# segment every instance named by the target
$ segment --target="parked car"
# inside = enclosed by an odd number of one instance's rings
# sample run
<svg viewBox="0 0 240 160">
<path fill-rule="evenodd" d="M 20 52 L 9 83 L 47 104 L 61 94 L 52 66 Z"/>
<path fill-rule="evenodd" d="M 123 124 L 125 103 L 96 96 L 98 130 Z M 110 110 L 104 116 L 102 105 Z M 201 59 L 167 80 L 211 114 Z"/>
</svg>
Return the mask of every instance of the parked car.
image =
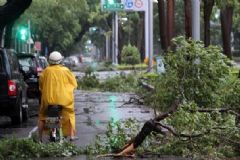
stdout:
<svg viewBox="0 0 240 160">
<path fill-rule="evenodd" d="M 62 62 L 61 61 L 62 64 L 70 69 L 72 69 L 75 65 L 75 63 L 71 58 L 67 57 L 68 58 L 64 58 Z"/>
<path fill-rule="evenodd" d="M 8 116 L 11 118 L 12 124 L 19 124 L 28 119 L 28 99 L 26 95 L 27 86 L 25 82 L 24 83 L 24 78 L 22 74 L 20 73 L 20 69 L 18 61 L 16 55 L 10 50 L 2 48 L 0 48 L 0 105 L 0 115 L 3 115 Z"/>
<path fill-rule="evenodd" d="M 30 98 L 39 98 L 40 94 L 39 87 L 39 77 L 43 69 L 39 62 L 39 56 L 38 56 L 34 54 L 28 53 L 18 53 L 17 55 L 19 62 L 21 70 L 24 76 L 24 79 L 28 86 L 27 92 L 27 96 Z"/>
</svg>

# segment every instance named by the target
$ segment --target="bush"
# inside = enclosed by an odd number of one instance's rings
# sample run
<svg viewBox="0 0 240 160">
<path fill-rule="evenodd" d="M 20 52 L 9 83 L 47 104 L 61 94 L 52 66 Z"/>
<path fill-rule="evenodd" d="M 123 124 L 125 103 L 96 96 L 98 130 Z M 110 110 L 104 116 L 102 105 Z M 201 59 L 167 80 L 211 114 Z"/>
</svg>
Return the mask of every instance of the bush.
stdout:
<svg viewBox="0 0 240 160">
<path fill-rule="evenodd" d="M 76 146 L 69 142 L 57 143 L 50 143 L 46 144 L 34 142 L 32 139 L 27 139 L 7 138 L 9 139 L 4 139 L 0 141 L 0 159 L 28 159 L 32 158 L 49 157 L 69 157 L 75 155 L 81 154 L 81 150 Z"/>
<path fill-rule="evenodd" d="M 135 46 L 130 45 L 132 44 L 127 44 L 129 45 L 123 47 L 121 55 L 122 61 L 122 63 L 127 64 L 136 65 L 134 64 L 139 64 L 140 62 L 140 54 L 138 50 Z"/>
<path fill-rule="evenodd" d="M 132 70 L 133 68 L 133 66 L 131 65 L 120 65 L 116 66 L 116 69 L 119 70 Z M 138 65 L 134 65 L 134 69 L 137 70 L 145 70 L 149 67 L 145 64 L 136 64 Z"/>
<path fill-rule="evenodd" d="M 122 75 L 107 79 L 106 81 L 101 83 L 100 86 L 100 90 L 104 91 L 119 92 L 134 92 L 137 87 L 137 80 L 136 75 Z"/>
<path fill-rule="evenodd" d="M 82 79 L 78 81 L 78 88 L 81 89 L 87 90 L 90 89 L 97 88 L 99 85 L 99 81 L 96 76 L 93 72 L 92 68 L 90 67 L 86 69 L 84 77 L 82 77 Z"/>
</svg>

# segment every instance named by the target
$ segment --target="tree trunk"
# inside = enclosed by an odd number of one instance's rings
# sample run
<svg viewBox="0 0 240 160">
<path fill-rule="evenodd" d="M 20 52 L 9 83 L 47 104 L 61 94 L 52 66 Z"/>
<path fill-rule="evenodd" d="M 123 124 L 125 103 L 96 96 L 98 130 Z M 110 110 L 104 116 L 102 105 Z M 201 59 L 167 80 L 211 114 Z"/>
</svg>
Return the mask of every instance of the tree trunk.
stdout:
<svg viewBox="0 0 240 160">
<path fill-rule="evenodd" d="M 123 41 L 124 38 L 123 29 L 120 24 L 119 29 L 118 38 L 119 42 L 118 47 L 119 45 L 119 54 L 117 55 L 119 55 L 118 59 L 118 63 L 121 64 L 121 53 L 124 43 L 123 45 L 124 39 Z"/>
<path fill-rule="evenodd" d="M 175 1 L 173 0 L 168 0 L 167 3 L 167 35 L 168 33 L 167 38 L 167 45 L 168 47 L 171 46 L 171 41 L 174 36 L 174 27 L 175 23 L 174 25 L 175 18 L 174 11 L 175 5 Z"/>
<path fill-rule="evenodd" d="M 164 51 L 166 51 L 168 46 L 167 41 L 167 37 L 166 32 L 167 34 L 166 29 L 167 31 L 166 26 L 165 6 L 164 0 L 158 0 L 158 4 L 159 20 L 160 36 L 161 42 L 161 46 Z"/>
<path fill-rule="evenodd" d="M 144 32 L 144 18 L 143 14 L 140 13 L 139 16 L 140 14 L 140 18 L 138 24 L 138 31 L 139 33 L 137 35 L 137 47 L 139 50 L 141 54 L 141 59 L 142 62 L 144 58 L 144 56 L 142 56 L 143 55 L 145 54 L 141 53 L 141 47 L 144 43 L 144 38 L 143 40 Z"/>
<path fill-rule="evenodd" d="M 205 47 L 206 47 L 210 45 L 210 19 L 212 11 L 213 5 L 214 7 L 215 0 L 203 0 L 204 2 L 204 43 Z"/>
<path fill-rule="evenodd" d="M 188 38 L 192 37 L 192 15 L 191 10 L 192 6 L 191 5 L 191 1 L 189 0 L 184 0 L 184 5 L 185 21 L 185 34 L 186 38 Z"/>
<path fill-rule="evenodd" d="M 232 59 L 231 48 L 231 34 L 232 24 L 233 12 L 233 8 L 232 6 L 226 5 L 225 7 L 221 9 L 220 20 L 221 18 L 221 29 L 222 33 L 223 47 L 223 51 L 226 56 L 231 59 Z"/>
</svg>

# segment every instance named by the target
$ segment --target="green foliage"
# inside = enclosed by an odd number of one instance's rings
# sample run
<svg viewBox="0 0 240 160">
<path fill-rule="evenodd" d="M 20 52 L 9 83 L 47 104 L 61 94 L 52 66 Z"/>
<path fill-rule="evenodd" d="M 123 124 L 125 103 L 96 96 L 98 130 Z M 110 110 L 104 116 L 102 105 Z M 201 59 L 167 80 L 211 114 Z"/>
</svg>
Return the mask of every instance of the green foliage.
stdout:
<svg viewBox="0 0 240 160">
<path fill-rule="evenodd" d="M 161 153 L 189 156 L 193 158 L 211 158 L 231 156 L 235 156 L 239 155 L 239 150 L 238 150 L 240 138 L 240 131 L 236 124 L 236 115 L 231 113 L 234 112 L 239 114 L 239 97 L 240 93 L 238 80 L 230 74 L 229 60 L 224 56 L 219 48 L 215 46 L 210 46 L 205 48 L 202 42 L 187 40 L 183 37 L 179 37 L 174 40 L 176 51 L 168 51 L 167 55 L 164 57 L 164 61 L 166 72 L 155 79 L 152 84 L 154 85 L 156 92 L 146 95 L 149 97 L 145 100 L 153 107 L 161 111 L 168 110 L 170 105 L 177 99 L 181 100 L 181 104 L 176 112 L 170 117 L 166 119 L 165 123 L 173 127 L 176 133 L 181 134 L 185 134 L 194 136 L 199 135 L 194 138 L 169 137 L 169 139 L 159 148 Z M 216 110 L 219 108 L 228 108 L 232 110 L 230 112 L 222 113 Z M 213 110 L 208 112 L 199 112 L 202 108 Z M 147 94 L 145 90 L 139 94 L 141 94 L 142 95 Z M 225 151 L 226 147 L 229 151 Z"/>
<path fill-rule="evenodd" d="M 236 79 L 230 80 L 229 81 L 223 89 L 225 92 L 225 94 L 221 97 L 225 99 L 225 101 L 226 107 L 236 110 L 239 114 L 240 112 L 240 97 L 239 99 L 240 91 L 240 79 L 235 80 Z"/>
<path fill-rule="evenodd" d="M 74 42 L 77 37 L 79 32 L 82 30 L 82 26 L 86 20 L 84 21 L 88 14 L 88 8 L 87 4 L 85 0 L 77 0 L 79 1 L 71 0 L 58 0 L 54 1 L 44 0 L 33 0 L 31 5 L 21 17 L 18 23 L 16 23 L 16 28 L 20 24 L 27 24 L 27 20 L 31 20 L 31 31 L 34 36 L 34 40 L 41 40 L 43 43 L 47 39 L 49 43 L 50 47 L 54 48 L 55 50 L 66 51 Z"/>
<path fill-rule="evenodd" d="M 152 82 L 155 82 L 158 77 L 159 79 L 159 74 L 152 72 L 148 73 L 145 73 L 141 75 L 140 79 L 145 79 L 143 80 L 147 81 L 148 84 L 152 84 Z"/>
<path fill-rule="evenodd" d="M 111 71 L 115 70 L 115 66 L 113 66 L 111 61 L 104 61 L 106 62 L 102 62 L 98 63 L 96 70 L 99 71 Z"/>
<path fill-rule="evenodd" d="M 93 72 L 93 71 L 92 67 L 88 67 L 85 72 L 85 74 L 78 82 L 78 88 L 81 89 L 82 89 L 86 90 L 96 88 L 98 87 L 100 82 L 99 81 L 96 76 Z"/>
<path fill-rule="evenodd" d="M 188 111 L 197 108 L 196 104 L 192 103 L 188 104 L 182 105 L 181 110 L 177 112 L 174 118 L 168 120 L 168 123 L 171 124 L 177 122 L 179 126 L 176 131 L 183 130 L 181 133 L 192 135 L 199 134 L 198 127 L 200 127 L 206 134 L 205 136 L 201 136 L 193 138 L 182 137 L 175 137 L 170 134 L 166 136 L 153 132 L 144 140 L 142 145 L 137 148 L 136 154 L 142 154 L 147 153 L 151 154 L 174 155 L 188 157 L 195 159 L 213 159 L 231 157 L 236 157 L 240 155 L 235 151 L 239 150 L 228 144 L 230 139 L 239 139 L 239 129 L 235 128 L 233 122 L 233 117 L 229 116 L 225 117 L 229 120 L 224 120 L 221 115 L 217 113 L 213 116 L 209 114 L 204 114 L 204 116 L 200 116 L 199 115 L 201 113 L 193 112 L 194 117 L 190 115 Z M 86 154 L 91 155 L 110 153 L 118 153 L 121 148 L 130 140 L 135 137 L 140 130 L 140 122 L 134 119 L 129 119 L 125 122 L 115 121 L 112 118 L 107 125 L 107 130 L 104 135 L 97 135 L 96 140 L 94 144 L 87 147 L 85 151 Z M 204 130 L 204 126 L 208 127 L 211 126 L 213 127 L 215 123 L 213 119 L 216 119 L 224 125 L 226 124 L 229 126 L 222 132 L 221 128 L 207 132 L 206 127 Z M 222 145 L 222 141 L 226 142 L 226 144 Z M 228 136 L 231 132 L 233 136 Z M 200 120 L 196 117 L 200 117 Z"/>
<path fill-rule="evenodd" d="M 133 68 L 133 66 L 131 65 L 122 64 L 117 66 L 116 65 L 117 70 L 132 70 Z M 136 64 L 135 66 L 134 64 L 134 69 L 137 70 L 142 70 L 147 69 L 148 66 L 145 64 Z"/>
<path fill-rule="evenodd" d="M 114 76 L 116 77 L 106 79 L 105 81 L 101 83 L 100 88 L 100 90 L 104 91 L 121 92 L 134 92 L 137 87 L 137 80 L 136 75 L 126 75 L 122 74 L 119 76 Z"/>
<path fill-rule="evenodd" d="M 138 83 L 136 74 L 132 74 L 126 75 L 123 73 L 122 73 L 118 76 L 116 76 L 108 78 L 102 82 L 100 82 L 94 73 L 93 73 L 91 68 L 89 67 L 86 71 L 84 76 L 78 81 L 78 87 L 79 89 L 88 90 L 92 90 L 92 89 L 96 90 L 114 92 L 132 92 L 136 90 Z"/>
<path fill-rule="evenodd" d="M 239 5 L 239 1 L 237 0 L 216 0 L 216 2 L 219 7 L 223 7 L 228 5 L 229 6 L 237 7 L 235 6 Z"/>
<path fill-rule="evenodd" d="M 107 125 L 107 130 L 104 135 L 96 136 L 96 140 L 94 145 L 88 147 L 87 151 L 85 151 L 89 154 L 101 154 L 105 153 L 118 152 L 126 143 L 128 141 L 136 135 L 138 130 L 139 130 L 139 125 L 138 125 L 136 120 L 134 119 L 129 119 L 124 122 L 116 121 L 115 122 L 112 118 Z"/>
<path fill-rule="evenodd" d="M 67 157 L 75 155 L 77 155 L 80 153 L 80 149 L 76 147 L 76 146 L 69 142 L 63 142 L 62 144 L 56 143 L 50 143 L 46 144 L 34 142 L 32 139 L 22 139 L 10 138 L 8 139 L 4 139 L 0 141 L 0 159 L 27 159 L 31 158 L 50 157 Z"/>
<path fill-rule="evenodd" d="M 138 50 L 135 46 L 132 46 L 131 44 L 127 44 L 129 45 L 123 47 L 121 54 L 122 62 L 126 64 L 130 64 L 132 65 L 139 64 L 140 62 L 140 54 Z"/>
<path fill-rule="evenodd" d="M 207 107 L 214 105 L 214 107 L 218 107 L 222 104 L 221 100 L 218 95 L 219 87 L 221 87 L 225 80 L 229 75 L 229 68 L 226 63 L 228 61 L 226 57 L 222 54 L 220 49 L 215 46 L 204 47 L 203 43 L 189 40 L 185 40 L 184 37 L 180 37 L 174 40 L 177 49 L 176 52 L 169 51 L 164 59 L 166 73 L 161 75 L 156 81 L 155 86 L 158 91 L 153 97 L 158 105 L 161 106 L 161 109 L 166 108 L 172 103 L 174 99 L 178 98 L 185 101 L 192 101 L 196 102 L 198 106 L 202 106 Z"/>
</svg>

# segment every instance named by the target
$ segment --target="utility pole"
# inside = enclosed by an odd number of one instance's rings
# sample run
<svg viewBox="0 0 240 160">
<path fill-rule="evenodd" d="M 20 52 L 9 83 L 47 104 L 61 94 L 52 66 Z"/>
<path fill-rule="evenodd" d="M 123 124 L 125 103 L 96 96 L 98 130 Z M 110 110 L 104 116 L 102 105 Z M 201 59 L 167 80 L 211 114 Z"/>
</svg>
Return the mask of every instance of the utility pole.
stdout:
<svg viewBox="0 0 240 160">
<path fill-rule="evenodd" d="M 114 60 L 115 50 L 115 41 L 114 43 L 115 39 L 115 14 L 117 13 L 113 12 L 112 19 L 112 49 L 111 47 L 112 51 L 111 57 L 112 59 L 112 64 L 114 64 Z"/>
<path fill-rule="evenodd" d="M 31 41 L 30 43 L 31 37 L 31 33 L 30 28 L 31 30 L 30 21 L 29 19 L 28 21 L 28 53 L 32 52 L 31 51 Z"/>
<path fill-rule="evenodd" d="M 118 25 L 119 27 L 118 22 L 118 12 L 115 12 L 115 41 L 114 39 L 115 43 L 114 49 L 115 47 L 114 56 L 114 61 L 115 65 L 118 65 Z"/>
<path fill-rule="evenodd" d="M 149 58 L 148 71 L 151 72 L 153 67 L 153 0 L 149 0 L 148 9 L 149 10 L 145 12 L 148 12 L 148 21 L 149 27 L 148 29 L 150 30 L 145 30 L 146 33 L 147 31 L 149 35 L 148 37 L 149 39 L 148 40 L 149 44 L 148 42 L 149 47 L 148 54 Z"/>
<path fill-rule="evenodd" d="M 112 64 L 117 65 L 118 63 L 118 14 L 117 12 L 113 12 L 112 27 Z"/>
<path fill-rule="evenodd" d="M 200 40 L 200 0 L 192 0 L 192 38 L 195 40 Z"/>
<path fill-rule="evenodd" d="M 108 62 L 109 58 L 109 52 L 110 48 L 109 45 L 110 41 L 110 37 L 108 33 L 106 31 L 105 35 L 106 39 L 106 47 L 105 45 L 106 49 L 106 53 L 105 57 L 106 56 L 105 58 Z"/>
<path fill-rule="evenodd" d="M 27 38 L 28 49 L 27 49 L 29 54 L 30 52 L 31 54 L 31 45 L 34 43 L 32 38 L 31 35 L 31 27 L 30 20 L 28 20 L 28 40 Z"/>
</svg>

